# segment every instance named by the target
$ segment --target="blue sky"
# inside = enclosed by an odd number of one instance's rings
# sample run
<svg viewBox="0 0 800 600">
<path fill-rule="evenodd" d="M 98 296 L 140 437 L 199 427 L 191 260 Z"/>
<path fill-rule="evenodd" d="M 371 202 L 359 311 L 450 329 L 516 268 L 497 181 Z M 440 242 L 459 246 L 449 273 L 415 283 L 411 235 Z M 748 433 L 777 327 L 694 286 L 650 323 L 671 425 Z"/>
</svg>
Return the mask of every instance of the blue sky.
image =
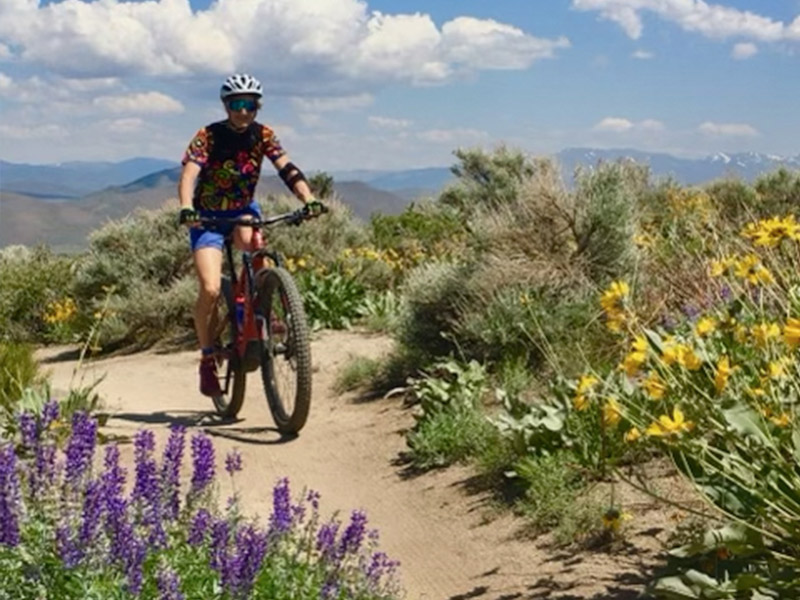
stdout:
<svg viewBox="0 0 800 600">
<path fill-rule="evenodd" d="M 246 70 L 262 80 L 267 92 L 259 120 L 273 126 L 294 160 L 305 169 L 398 168 L 451 165 L 456 147 L 509 145 L 537 155 L 577 146 L 634 148 L 690 156 L 745 150 L 792 156 L 800 153 L 800 125 L 796 105 L 800 90 L 800 0 L 510 0 L 445 2 L 440 0 L 153 0 L 147 2 L 0 0 L 0 158 L 14 162 L 51 163 L 72 160 L 118 160 L 141 155 L 177 159 L 198 127 L 225 117 L 217 96 L 220 83 L 231 72 Z"/>
</svg>

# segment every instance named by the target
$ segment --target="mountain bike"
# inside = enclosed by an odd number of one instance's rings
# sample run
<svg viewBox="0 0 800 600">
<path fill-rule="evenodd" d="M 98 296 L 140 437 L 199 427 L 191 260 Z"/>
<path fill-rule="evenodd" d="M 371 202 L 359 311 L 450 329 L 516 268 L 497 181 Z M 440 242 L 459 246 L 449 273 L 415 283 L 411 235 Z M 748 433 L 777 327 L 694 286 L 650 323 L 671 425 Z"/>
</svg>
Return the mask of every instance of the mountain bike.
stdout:
<svg viewBox="0 0 800 600">
<path fill-rule="evenodd" d="M 308 325 L 299 291 L 280 254 L 266 245 L 262 229 L 279 224 L 298 225 L 312 217 L 304 208 L 295 211 L 262 219 L 236 218 L 202 218 L 198 221 L 209 228 L 223 224 L 251 227 L 253 231 L 251 246 L 242 253 L 242 265 L 237 277 L 231 234 L 226 236 L 224 246 L 226 265 L 222 278 L 219 299 L 211 317 L 211 330 L 221 394 L 212 398 L 217 413 L 224 418 L 235 418 L 243 405 L 247 374 L 259 369 L 267 402 L 278 430 L 282 433 L 297 434 L 305 424 L 309 413 L 311 397 L 311 360 Z"/>
</svg>

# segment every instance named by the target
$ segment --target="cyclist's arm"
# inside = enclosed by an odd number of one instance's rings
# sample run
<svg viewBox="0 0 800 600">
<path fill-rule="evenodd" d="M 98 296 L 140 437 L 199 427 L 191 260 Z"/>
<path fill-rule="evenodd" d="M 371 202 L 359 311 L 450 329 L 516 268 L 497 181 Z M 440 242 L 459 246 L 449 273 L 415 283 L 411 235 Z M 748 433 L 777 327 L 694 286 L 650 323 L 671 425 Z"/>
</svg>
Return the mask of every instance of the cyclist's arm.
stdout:
<svg viewBox="0 0 800 600">
<path fill-rule="evenodd" d="M 181 173 L 178 188 L 179 201 L 181 208 L 192 208 L 194 192 L 197 179 L 201 170 L 201 166 L 191 160 L 184 163 Z"/>
<path fill-rule="evenodd" d="M 295 165 L 291 161 L 288 155 L 284 153 L 272 161 L 281 178 L 294 195 L 302 201 L 306 203 L 315 200 L 314 195 L 302 171 Z"/>
</svg>

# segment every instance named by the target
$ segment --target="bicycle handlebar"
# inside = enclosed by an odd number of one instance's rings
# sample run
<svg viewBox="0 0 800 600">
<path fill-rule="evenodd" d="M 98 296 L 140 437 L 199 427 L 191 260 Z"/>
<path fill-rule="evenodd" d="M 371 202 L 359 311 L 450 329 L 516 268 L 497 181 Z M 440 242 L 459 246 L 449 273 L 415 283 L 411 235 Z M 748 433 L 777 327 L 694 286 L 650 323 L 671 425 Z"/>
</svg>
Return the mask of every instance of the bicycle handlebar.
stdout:
<svg viewBox="0 0 800 600">
<path fill-rule="evenodd" d="M 291 225 L 299 225 L 304 221 L 315 217 L 305 207 L 293 211 L 268 217 L 263 219 L 235 217 L 231 218 L 211 217 L 200 217 L 197 222 L 208 225 L 229 224 L 239 226 L 246 226 L 254 228 L 266 227 L 280 223 L 287 223 Z M 323 204 L 321 214 L 329 212 L 329 209 Z"/>
</svg>

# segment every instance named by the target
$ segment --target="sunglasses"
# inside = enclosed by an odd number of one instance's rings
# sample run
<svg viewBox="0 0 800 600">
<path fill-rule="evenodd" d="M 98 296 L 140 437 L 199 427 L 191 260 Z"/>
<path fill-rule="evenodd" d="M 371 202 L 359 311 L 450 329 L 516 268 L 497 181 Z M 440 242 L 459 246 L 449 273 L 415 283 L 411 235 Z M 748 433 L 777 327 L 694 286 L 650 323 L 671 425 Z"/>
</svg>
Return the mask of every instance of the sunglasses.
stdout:
<svg viewBox="0 0 800 600">
<path fill-rule="evenodd" d="M 243 109 L 249 112 L 254 112 L 258 107 L 256 100 L 239 98 L 240 99 L 233 99 L 227 102 L 227 105 L 230 110 L 236 112 L 240 111 Z"/>
</svg>

